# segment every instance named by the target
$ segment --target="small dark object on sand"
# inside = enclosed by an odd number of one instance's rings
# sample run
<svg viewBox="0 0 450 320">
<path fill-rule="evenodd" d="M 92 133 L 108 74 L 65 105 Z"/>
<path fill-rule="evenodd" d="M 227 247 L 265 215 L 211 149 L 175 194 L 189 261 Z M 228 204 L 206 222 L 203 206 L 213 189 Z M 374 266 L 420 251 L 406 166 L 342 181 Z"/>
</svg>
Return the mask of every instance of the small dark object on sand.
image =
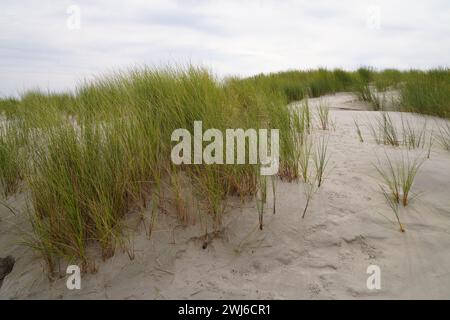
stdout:
<svg viewBox="0 0 450 320">
<path fill-rule="evenodd" d="M 3 280 L 12 270 L 15 263 L 15 259 L 11 256 L 7 256 L 6 258 L 0 258 L 0 287 Z"/>
</svg>

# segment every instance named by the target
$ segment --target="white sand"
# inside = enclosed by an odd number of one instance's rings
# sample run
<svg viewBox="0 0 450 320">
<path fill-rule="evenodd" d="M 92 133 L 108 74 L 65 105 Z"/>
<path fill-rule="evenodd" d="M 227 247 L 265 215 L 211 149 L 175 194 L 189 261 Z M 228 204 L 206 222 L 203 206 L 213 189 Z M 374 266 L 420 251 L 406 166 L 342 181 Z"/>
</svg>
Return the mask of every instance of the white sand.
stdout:
<svg viewBox="0 0 450 320">
<path fill-rule="evenodd" d="M 444 151 L 435 143 L 430 159 L 425 162 L 417 177 L 413 190 L 422 193 L 405 209 L 401 209 L 400 215 L 406 229 L 405 234 L 399 231 L 393 214 L 379 190 L 377 176 L 371 163 L 376 161 L 376 155 L 383 156 L 386 149 L 389 154 L 400 154 L 394 148 L 376 145 L 369 135 L 367 128 L 362 128 L 366 143 L 360 143 L 355 132 L 353 120 L 356 116 L 362 123 L 375 116 L 376 112 L 360 111 L 367 107 L 349 93 L 324 97 L 333 109 L 331 113 L 336 129 L 330 131 L 331 170 L 323 187 L 315 196 L 304 221 L 301 217 L 305 200 L 302 183 L 277 183 L 277 214 L 272 214 L 272 200 L 270 196 L 263 231 L 257 230 L 257 212 L 253 202 L 242 205 L 236 200 L 229 203 L 235 206 L 226 213 L 223 231 L 214 238 L 206 250 L 202 250 L 200 223 L 184 228 L 179 226 L 173 213 L 160 215 L 158 224 L 150 240 L 146 236 L 143 225 L 138 223 L 138 217 L 131 213 L 128 223 L 133 226 L 135 259 L 131 262 L 126 253 L 119 250 L 114 257 L 104 262 L 97 260 L 98 273 L 82 275 L 82 290 L 67 290 L 64 278 L 50 282 L 43 272 L 42 261 L 28 248 L 19 245 L 20 235 L 19 228 L 28 229 L 25 216 L 14 216 L 5 208 L 0 208 L 0 256 L 12 255 L 17 259 L 14 269 L 5 279 L 0 291 L 0 298 L 7 299 L 15 298 L 162 299 L 302 299 L 443 298 L 450 298 L 450 152 Z M 381 267 L 381 290 L 369 291 L 366 286 L 366 268 L 373 264 Z M 23 194 L 7 201 L 13 207 L 23 207 Z M 414 150 L 411 154 L 425 154 L 427 150 Z M 435 121 L 430 118 L 429 125 L 435 127 Z M 318 99 L 311 99 L 311 105 L 315 105 Z M 398 120 L 398 114 L 391 113 Z"/>
</svg>

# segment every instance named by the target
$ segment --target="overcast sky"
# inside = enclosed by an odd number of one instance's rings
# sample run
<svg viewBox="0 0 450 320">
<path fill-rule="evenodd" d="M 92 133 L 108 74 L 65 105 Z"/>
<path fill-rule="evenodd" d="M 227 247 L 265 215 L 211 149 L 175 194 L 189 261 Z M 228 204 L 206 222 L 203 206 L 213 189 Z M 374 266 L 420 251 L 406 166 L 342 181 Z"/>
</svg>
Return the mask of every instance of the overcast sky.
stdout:
<svg viewBox="0 0 450 320">
<path fill-rule="evenodd" d="M 365 64 L 378 68 L 428 68 L 449 65 L 450 49 L 450 0 L 395 1 L 360 1 L 240 0 L 198 0 L 56 1 L 26 1 L 0 0 L 0 96 L 13 95 L 34 88 L 53 90 L 73 89 L 80 81 L 105 72 L 145 64 L 153 66 L 171 63 L 192 63 L 207 66 L 219 75 L 250 75 L 262 72 L 320 67 L 354 69 Z"/>
</svg>

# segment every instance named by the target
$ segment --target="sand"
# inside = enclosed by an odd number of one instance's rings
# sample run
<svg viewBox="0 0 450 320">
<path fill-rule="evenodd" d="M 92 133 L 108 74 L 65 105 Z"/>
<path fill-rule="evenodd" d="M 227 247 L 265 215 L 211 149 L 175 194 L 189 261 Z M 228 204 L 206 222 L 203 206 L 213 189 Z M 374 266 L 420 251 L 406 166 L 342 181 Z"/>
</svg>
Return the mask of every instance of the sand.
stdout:
<svg viewBox="0 0 450 320">
<path fill-rule="evenodd" d="M 277 213 L 272 215 L 272 199 L 270 192 L 262 231 L 257 229 L 257 212 L 254 202 L 241 204 L 237 199 L 230 199 L 222 230 L 212 240 L 206 249 L 202 250 L 201 229 L 199 223 L 185 227 L 180 226 L 171 210 L 161 215 L 150 239 L 146 236 L 145 229 L 137 214 L 130 214 L 127 220 L 133 240 L 134 256 L 132 262 L 126 252 L 118 250 L 115 256 L 105 261 L 97 260 L 97 273 L 82 275 L 81 290 L 68 291 L 65 277 L 49 281 L 45 274 L 42 260 L 30 249 L 19 244 L 24 230 L 30 230 L 25 214 L 14 215 L 2 206 L 0 210 L 0 256 L 12 255 L 17 260 L 13 270 L 4 280 L 0 292 L 1 299 L 82 299 L 348 299 L 421 299 L 450 298 L 450 152 L 442 150 L 436 143 L 433 147 L 430 159 L 425 161 L 416 179 L 413 191 L 421 194 L 399 213 L 406 229 L 406 233 L 400 233 L 393 214 L 380 191 L 378 178 L 372 164 L 386 152 L 395 156 L 403 152 L 390 147 L 377 145 L 370 136 L 367 126 L 362 129 L 366 142 L 360 143 L 354 128 L 354 118 L 358 118 L 362 124 L 374 118 L 377 112 L 365 111 L 370 107 L 358 101 L 354 95 L 347 92 L 309 100 L 313 109 L 321 101 L 327 101 L 332 109 L 330 113 L 336 128 L 329 131 L 330 170 L 324 185 L 314 197 L 305 218 L 301 219 L 305 199 L 302 183 L 288 183 L 277 181 Z M 366 272 L 368 265 L 378 265 L 381 271 L 381 290 L 369 290 L 365 284 L 368 276 Z M 23 209 L 25 194 L 20 194 L 7 200 L 11 207 Z M 411 156 L 427 153 L 425 149 L 410 151 Z M 428 117 L 429 128 L 435 126 L 438 120 Z M 398 122 L 400 118 L 397 112 L 389 112 Z M 412 115 L 419 123 L 425 117 Z"/>
</svg>

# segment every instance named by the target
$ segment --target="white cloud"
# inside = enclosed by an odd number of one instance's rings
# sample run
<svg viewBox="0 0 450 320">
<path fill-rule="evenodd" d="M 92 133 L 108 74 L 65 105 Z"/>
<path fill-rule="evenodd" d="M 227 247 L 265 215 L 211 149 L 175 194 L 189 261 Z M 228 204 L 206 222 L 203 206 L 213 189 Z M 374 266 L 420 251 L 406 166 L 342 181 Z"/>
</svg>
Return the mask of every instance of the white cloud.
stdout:
<svg viewBox="0 0 450 320">
<path fill-rule="evenodd" d="M 352 69 L 362 65 L 371 65 L 375 67 L 424 68 L 447 65 L 450 52 L 450 4 L 444 0 L 414 2 L 408 1 L 308 1 L 244 0 L 178 1 L 141 0 L 119 1 L 19 1 L 3 1 L 0 21 L 0 95 L 8 95 L 39 86 L 44 89 L 57 90 L 73 88 L 77 82 L 102 72 L 141 64 L 156 65 L 171 62 L 192 62 L 208 66 L 221 75 L 234 74 L 244 75 L 295 68 L 338 67 Z M 81 10 L 81 29 L 71 31 L 66 27 L 67 9 L 71 5 L 78 5 Z M 372 29 L 367 26 L 369 6 L 379 7 L 380 29 Z"/>
</svg>

